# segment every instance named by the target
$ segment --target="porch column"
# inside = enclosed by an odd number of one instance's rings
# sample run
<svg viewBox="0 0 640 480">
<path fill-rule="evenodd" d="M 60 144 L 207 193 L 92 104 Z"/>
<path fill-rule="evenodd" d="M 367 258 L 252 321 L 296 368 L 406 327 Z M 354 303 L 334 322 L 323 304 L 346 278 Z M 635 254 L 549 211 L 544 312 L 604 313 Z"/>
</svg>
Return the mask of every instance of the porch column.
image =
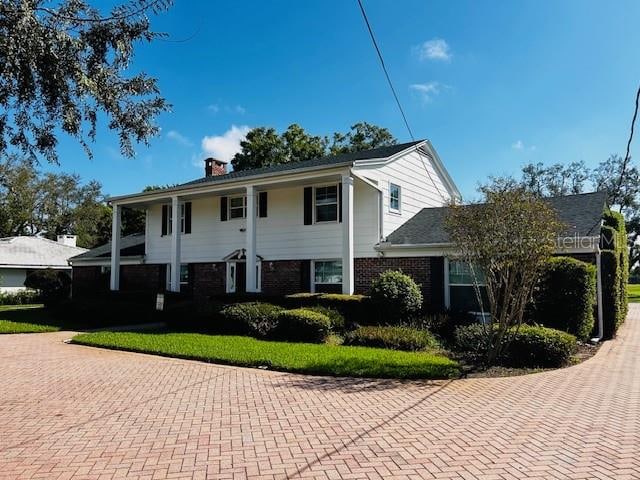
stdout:
<svg viewBox="0 0 640 480">
<path fill-rule="evenodd" d="M 345 174 L 342 178 L 342 221 L 343 231 L 342 254 L 342 290 L 343 294 L 353 294 L 354 290 L 354 256 L 353 209 L 353 178 Z"/>
<path fill-rule="evenodd" d="M 180 211 L 179 196 L 172 196 L 172 210 L 171 223 L 172 227 L 171 246 L 171 266 L 170 287 L 170 291 L 175 292 L 180 292 L 180 267 L 181 261 L 180 242 L 181 238 L 180 225 Z"/>
<path fill-rule="evenodd" d="M 246 219 L 246 292 L 257 292 L 256 265 L 256 218 L 257 214 L 256 209 L 256 194 L 253 186 L 246 186 L 246 193 L 247 206 Z"/>
<path fill-rule="evenodd" d="M 111 243 L 110 286 L 110 290 L 114 291 L 118 291 L 120 286 L 120 259 L 121 237 L 121 222 L 122 206 L 113 203 L 112 208 L 112 234 Z"/>
<path fill-rule="evenodd" d="M 597 338 L 598 340 L 602 339 L 604 335 L 603 311 L 602 284 L 601 261 L 601 253 L 598 248 L 596 255 L 596 267 L 597 281 L 596 285 L 597 291 L 597 322 L 598 327 L 597 332 Z"/>
</svg>

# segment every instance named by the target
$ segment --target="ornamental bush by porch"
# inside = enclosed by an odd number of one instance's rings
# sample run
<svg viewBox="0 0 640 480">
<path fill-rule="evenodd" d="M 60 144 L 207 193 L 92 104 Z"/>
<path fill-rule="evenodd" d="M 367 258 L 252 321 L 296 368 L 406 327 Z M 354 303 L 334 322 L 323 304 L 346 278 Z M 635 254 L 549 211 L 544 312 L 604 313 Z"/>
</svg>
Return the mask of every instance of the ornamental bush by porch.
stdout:
<svg viewBox="0 0 640 480">
<path fill-rule="evenodd" d="M 319 293 L 298 293 L 285 296 L 283 303 L 287 308 L 305 308 L 318 306 L 331 309 L 339 312 L 347 323 L 371 323 L 371 301 L 369 297 L 364 295 L 354 295 Z"/>
<path fill-rule="evenodd" d="M 348 334 L 345 339 L 345 345 L 353 345 L 391 349 L 395 350 L 416 351 L 424 350 L 437 347 L 438 344 L 434 336 L 427 330 L 403 326 L 364 326 L 356 329 Z"/>
<path fill-rule="evenodd" d="M 277 326 L 273 331 L 273 336 L 276 338 L 289 341 L 314 342 L 323 342 L 331 330 L 331 321 L 327 315 L 308 309 L 301 308 L 297 309 L 281 311 L 277 316 Z"/>
<path fill-rule="evenodd" d="M 388 270 L 380 274 L 379 278 L 372 283 L 371 292 L 371 299 L 374 305 L 379 309 L 379 313 L 383 315 L 382 320 L 387 323 L 396 324 L 407 319 L 412 315 L 418 312 L 422 308 L 423 298 L 420 288 L 410 276 L 405 274 L 400 271 Z"/>
<path fill-rule="evenodd" d="M 284 308 L 269 303 L 253 302 L 247 302 L 228 305 L 221 310 L 219 314 L 227 326 L 239 333 L 257 337 L 265 337 L 272 333 L 278 324 L 278 315 Z"/>
<path fill-rule="evenodd" d="M 581 340 L 587 340 L 593 330 L 596 299 L 596 266 L 568 257 L 557 257 L 551 259 L 545 267 L 540 280 L 533 295 L 534 299 L 530 317 L 535 323 L 567 332 L 574 335 Z"/>
</svg>

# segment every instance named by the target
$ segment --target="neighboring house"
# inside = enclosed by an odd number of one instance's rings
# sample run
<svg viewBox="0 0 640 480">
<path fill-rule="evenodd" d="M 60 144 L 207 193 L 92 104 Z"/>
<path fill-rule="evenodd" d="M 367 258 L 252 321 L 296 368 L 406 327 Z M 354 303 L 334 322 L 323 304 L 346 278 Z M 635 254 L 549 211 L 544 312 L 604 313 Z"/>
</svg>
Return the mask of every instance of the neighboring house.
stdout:
<svg viewBox="0 0 640 480">
<path fill-rule="evenodd" d="M 146 210 L 146 235 L 121 238 L 114 233 L 114 244 L 101 247 L 71 260 L 74 268 L 74 292 L 96 285 L 106 289 L 108 272 L 111 290 L 188 291 L 197 299 L 227 292 L 262 292 L 268 294 L 315 292 L 367 293 L 372 281 L 384 270 L 400 269 L 414 278 L 421 286 L 426 303 L 435 309 L 466 309 L 475 300 L 467 271 L 456 255 L 444 227 L 447 205 L 460 194 L 429 141 L 419 141 L 389 147 L 245 171 L 225 173 L 225 164 L 211 158 L 205 161 L 205 177 L 173 188 L 112 198 L 115 232 L 119 232 L 122 208 L 137 208 Z M 603 192 L 547 199 L 567 228 L 560 239 L 558 252 L 598 264 L 601 219 L 606 206 L 606 196 Z"/>
<path fill-rule="evenodd" d="M 68 262 L 69 258 L 87 251 L 83 248 L 76 247 L 76 235 L 59 235 L 57 242 L 45 238 L 32 236 L 21 236 L 0 238 L 0 292 L 4 293 L 25 290 L 24 282 L 28 273 L 33 270 L 47 268 L 67 271 L 71 276 L 71 268 Z"/>
<path fill-rule="evenodd" d="M 246 171 L 225 173 L 225 163 L 207 158 L 203 178 L 172 188 L 110 198 L 113 207 L 115 232 L 110 261 L 110 286 L 112 290 L 127 289 L 132 283 L 126 277 L 137 276 L 144 270 L 148 289 L 157 289 L 161 285 L 171 291 L 190 290 L 197 298 L 228 292 L 262 292 L 270 294 L 309 291 L 341 292 L 345 293 L 366 292 L 376 273 L 388 268 L 399 268 L 423 277 L 421 266 L 412 260 L 384 259 L 376 247 L 379 243 L 423 208 L 441 206 L 460 196 L 459 192 L 429 141 L 418 141 L 366 151 L 326 157 Z M 119 226 L 123 207 L 146 210 L 145 254 L 133 266 L 128 258 L 124 265 Z M 82 266 L 73 259 L 74 275 L 79 283 L 85 278 L 95 278 L 97 269 L 103 269 L 104 265 Z"/>
</svg>

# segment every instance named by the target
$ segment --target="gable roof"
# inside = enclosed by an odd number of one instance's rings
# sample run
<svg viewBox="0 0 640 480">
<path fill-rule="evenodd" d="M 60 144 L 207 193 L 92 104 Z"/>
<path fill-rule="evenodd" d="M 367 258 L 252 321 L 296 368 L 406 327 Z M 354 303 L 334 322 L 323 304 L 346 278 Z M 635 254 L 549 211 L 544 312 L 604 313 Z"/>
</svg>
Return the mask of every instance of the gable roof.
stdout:
<svg viewBox="0 0 640 480">
<path fill-rule="evenodd" d="M 556 211 L 559 219 L 565 226 L 564 237 L 587 237 L 598 236 L 602 218 L 607 202 L 606 192 L 601 191 L 574 195 L 551 197 L 543 199 Z M 436 208 L 424 208 L 408 221 L 402 225 L 387 237 L 387 241 L 393 245 L 422 245 L 450 243 L 450 239 L 445 227 L 445 220 L 450 207 L 438 207 Z"/>
<path fill-rule="evenodd" d="M 145 233 L 136 233 L 121 238 L 121 247 L 120 251 L 121 257 L 127 257 L 145 255 Z M 77 261 L 98 259 L 111 258 L 111 242 L 107 243 L 86 251 L 69 259 L 72 262 Z"/>
<path fill-rule="evenodd" d="M 69 258 L 87 251 L 86 249 L 62 244 L 42 237 L 28 236 L 18 236 L 12 237 L 0 238 L 0 267 L 19 268 L 19 267 L 32 268 L 69 268 L 68 261 Z"/>
<path fill-rule="evenodd" d="M 299 170 L 314 167 L 347 165 L 359 160 L 378 158 L 388 158 L 417 145 L 425 142 L 425 139 L 411 142 L 381 147 L 373 149 L 336 155 L 325 156 L 303 161 L 286 163 L 253 169 L 238 171 L 233 171 L 223 175 L 217 175 L 201 178 L 179 185 L 184 186 L 218 182 L 233 179 L 257 176 L 269 173 L 278 173 Z"/>
</svg>

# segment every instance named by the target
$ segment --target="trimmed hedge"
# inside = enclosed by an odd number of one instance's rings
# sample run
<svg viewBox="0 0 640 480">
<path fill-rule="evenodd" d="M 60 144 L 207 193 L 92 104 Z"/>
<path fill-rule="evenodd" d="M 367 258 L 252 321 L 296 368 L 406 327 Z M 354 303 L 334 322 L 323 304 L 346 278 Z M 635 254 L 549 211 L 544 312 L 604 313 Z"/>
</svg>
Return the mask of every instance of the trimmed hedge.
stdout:
<svg viewBox="0 0 640 480">
<path fill-rule="evenodd" d="M 603 215 L 604 224 L 601 229 L 601 245 L 604 249 L 601 254 L 604 322 L 604 338 L 610 338 L 614 337 L 618 328 L 624 321 L 628 312 L 627 286 L 629 275 L 629 259 L 626 230 L 624 218 L 619 212 L 609 211 Z"/>
<path fill-rule="evenodd" d="M 11 292 L 5 292 L 7 293 L 0 292 L 0 305 L 23 305 L 41 303 L 41 297 L 37 291 L 31 290 L 21 290 L 23 291 Z"/>
<path fill-rule="evenodd" d="M 345 339 L 345 345 L 363 346 L 392 349 L 395 350 L 416 351 L 436 348 L 438 344 L 435 338 L 429 331 L 410 327 L 400 326 L 364 326 L 356 329 L 348 334 Z"/>
<path fill-rule="evenodd" d="M 344 331 L 345 327 L 345 320 L 343 315 L 335 309 L 327 307 L 321 306 L 314 306 L 310 307 L 305 307 L 305 309 L 311 311 L 322 314 L 328 317 L 330 321 L 331 326 L 331 330 L 335 332 L 340 332 Z"/>
<path fill-rule="evenodd" d="M 277 325 L 272 334 L 277 338 L 289 341 L 311 342 L 315 343 L 324 341 L 331 329 L 331 322 L 328 316 L 308 309 L 301 308 L 297 309 L 281 311 L 276 317 Z"/>
<path fill-rule="evenodd" d="M 554 368 L 566 365 L 577 350 L 577 341 L 576 337 L 568 333 L 540 326 L 523 325 L 512 330 L 512 340 L 497 362 L 504 366 L 524 368 Z M 477 360 L 485 355 L 488 347 L 488 336 L 485 331 L 487 327 L 480 324 L 476 324 L 456 328 L 455 343 L 458 350 Z"/>
<path fill-rule="evenodd" d="M 288 308 L 303 308 L 319 306 L 335 310 L 341 314 L 347 323 L 373 323 L 371 302 L 369 296 L 359 295 L 353 295 L 318 293 L 299 293 L 285 296 L 282 304 Z"/>
<path fill-rule="evenodd" d="M 557 257 L 550 260 L 545 267 L 543 274 L 535 292 L 531 317 L 535 323 L 570 333 L 582 340 L 588 339 L 594 327 L 596 298 L 596 266 L 568 257 Z"/>
<path fill-rule="evenodd" d="M 421 310 L 423 302 L 423 297 L 420 288 L 411 277 L 399 271 L 387 270 L 379 275 L 379 276 L 372 284 L 370 293 L 372 302 L 376 307 L 378 314 L 383 316 L 382 321 L 392 324 L 396 324 L 408 320 L 410 316 Z"/>
<path fill-rule="evenodd" d="M 270 335 L 278 325 L 278 314 L 283 311 L 282 307 L 267 303 L 253 302 L 247 302 L 228 305 L 220 310 L 219 314 L 225 324 L 229 329 L 238 333 L 259 337 L 266 337 Z"/>
</svg>

